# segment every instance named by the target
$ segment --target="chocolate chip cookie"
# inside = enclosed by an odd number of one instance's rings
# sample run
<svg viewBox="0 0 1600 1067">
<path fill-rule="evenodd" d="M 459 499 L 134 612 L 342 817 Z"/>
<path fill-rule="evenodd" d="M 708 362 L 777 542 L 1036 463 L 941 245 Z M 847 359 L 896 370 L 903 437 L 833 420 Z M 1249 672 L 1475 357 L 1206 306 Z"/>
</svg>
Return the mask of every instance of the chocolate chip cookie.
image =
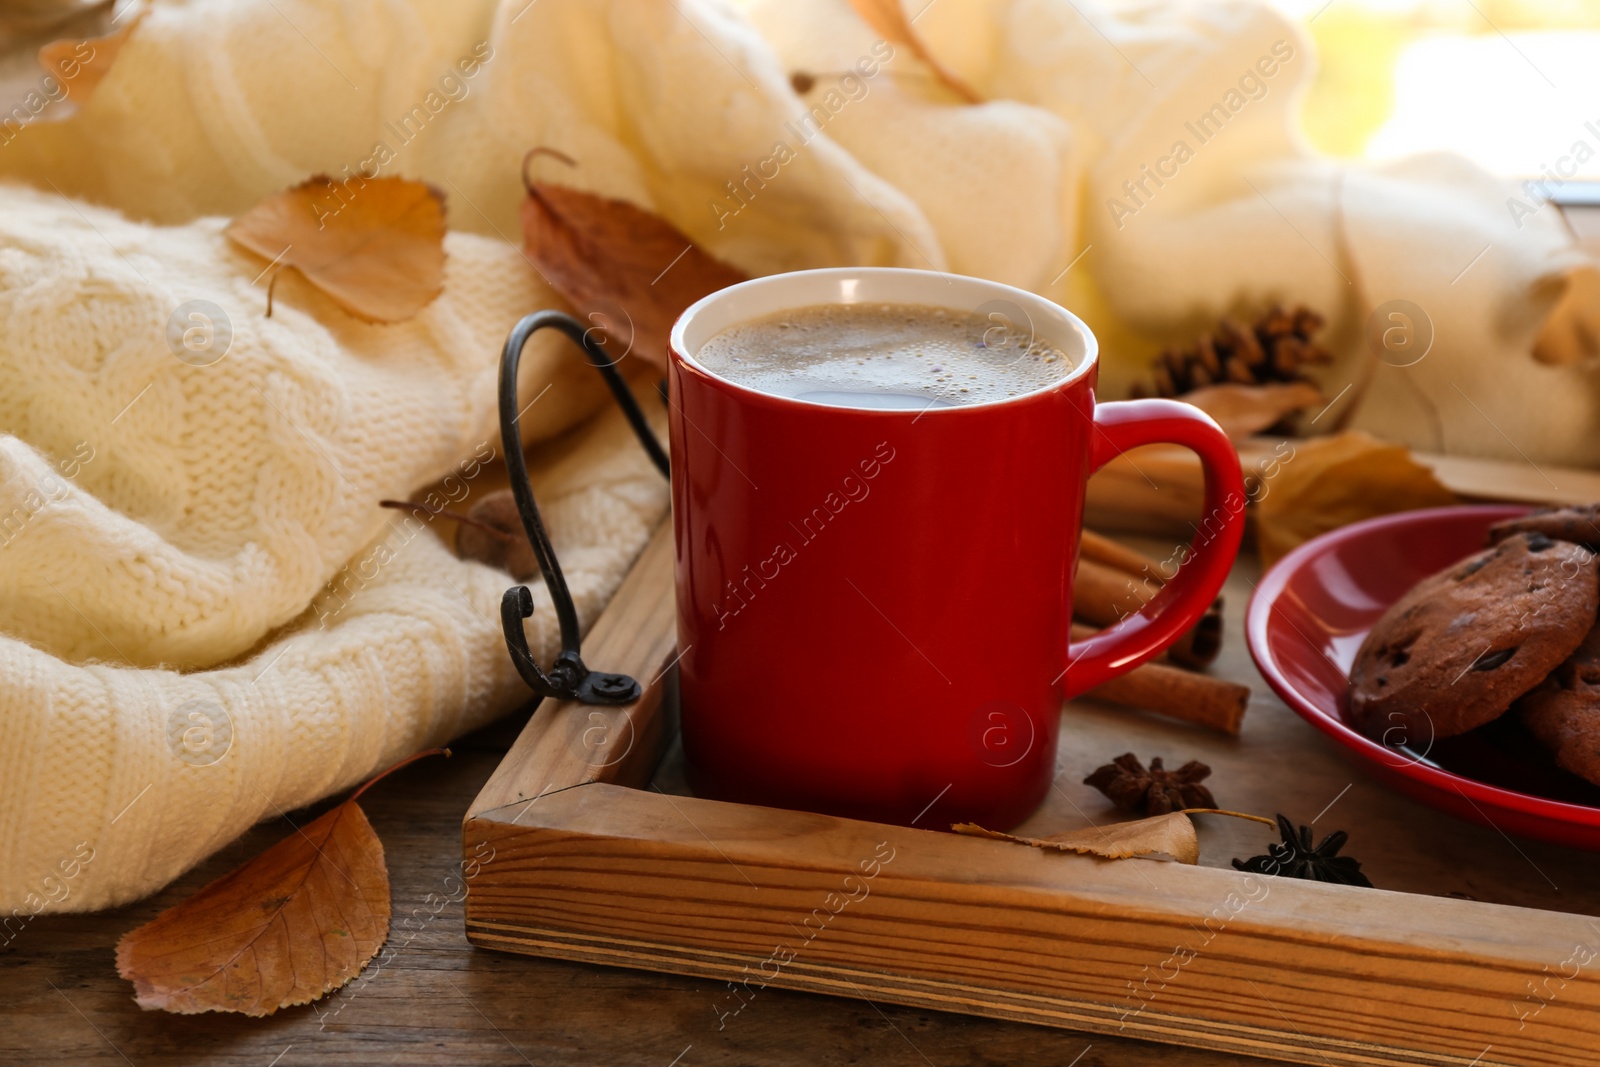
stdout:
<svg viewBox="0 0 1600 1067">
<path fill-rule="evenodd" d="M 1592 551 L 1600 551 L 1600 503 L 1586 505 L 1541 509 L 1519 518 L 1505 520 L 1490 527 L 1488 543 L 1494 545 L 1517 533 L 1538 532 L 1548 537 L 1582 545 Z"/>
<path fill-rule="evenodd" d="M 1382 616 L 1362 644 L 1350 673 L 1350 716 L 1353 724 L 1374 739 L 1425 745 L 1435 738 L 1458 735 L 1497 718 L 1573 653 L 1594 626 L 1600 595 L 1600 574 L 1596 555 L 1580 546 L 1535 532 L 1513 533 L 1496 545 L 1419 582 Z"/>
<path fill-rule="evenodd" d="M 1595 627 L 1587 636 L 1574 654 L 1554 670 L 1547 679 L 1517 701 L 1514 707 L 1527 727 L 1554 755 L 1558 765 L 1596 784 L 1600 784 L 1600 627 Z"/>
</svg>

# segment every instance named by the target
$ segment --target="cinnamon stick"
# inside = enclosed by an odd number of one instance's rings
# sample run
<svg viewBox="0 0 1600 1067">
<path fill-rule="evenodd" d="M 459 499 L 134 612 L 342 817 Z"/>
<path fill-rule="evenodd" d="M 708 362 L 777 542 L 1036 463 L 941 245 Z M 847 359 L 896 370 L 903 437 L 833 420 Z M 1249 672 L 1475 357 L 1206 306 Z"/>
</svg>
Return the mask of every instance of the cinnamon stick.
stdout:
<svg viewBox="0 0 1600 1067">
<path fill-rule="evenodd" d="M 1162 584 L 1158 580 L 1137 576 L 1092 559 L 1080 558 L 1073 588 L 1073 613 L 1076 618 L 1099 627 L 1108 626 L 1137 611 L 1160 590 Z"/>
<path fill-rule="evenodd" d="M 1203 669 L 1215 661 L 1221 649 L 1223 626 L 1223 601 L 1219 596 L 1207 609 L 1204 615 L 1167 650 L 1167 658 L 1192 671 Z"/>
<path fill-rule="evenodd" d="M 1104 536 L 1085 530 L 1080 543 L 1080 557 L 1074 583 L 1073 614 L 1077 618 L 1100 627 L 1107 626 L 1138 610 L 1159 591 L 1163 584 L 1162 565 L 1131 548 Z M 1218 597 L 1199 621 L 1167 650 L 1166 657 L 1182 666 L 1197 669 L 1205 667 L 1215 660 L 1220 651 L 1222 632 L 1222 601 Z"/>
<path fill-rule="evenodd" d="M 1102 467 L 1088 483 L 1085 505 L 1085 521 L 1102 530 L 1187 539 L 1192 538 L 1195 517 L 1204 513 L 1203 476 L 1198 458 L 1191 452 L 1177 445 L 1150 445 L 1116 457 Z"/>
<path fill-rule="evenodd" d="M 1109 566 L 1132 575 L 1147 573 L 1158 582 L 1162 579 L 1156 562 L 1142 553 L 1111 538 L 1085 528 L 1081 534 L 1079 553 L 1080 561 L 1086 559 Z"/>
<path fill-rule="evenodd" d="M 1249 687 L 1204 674 L 1155 663 L 1148 663 L 1085 693 L 1086 697 L 1153 712 L 1234 735 L 1239 733 L 1250 695 Z M 1074 641 L 1096 634 L 1095 628 L 1075 623 L 1071 631 Z"/>
</svg>

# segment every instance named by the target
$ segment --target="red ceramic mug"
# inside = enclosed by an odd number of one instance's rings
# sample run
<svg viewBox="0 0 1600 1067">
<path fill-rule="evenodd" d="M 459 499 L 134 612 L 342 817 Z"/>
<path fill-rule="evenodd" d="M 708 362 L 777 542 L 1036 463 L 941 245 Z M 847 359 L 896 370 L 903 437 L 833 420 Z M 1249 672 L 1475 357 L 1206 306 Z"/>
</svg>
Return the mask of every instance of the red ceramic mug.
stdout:
<svg viewBox="0 0 1600 1067">
<path fill-rule="evenodd" d="M 702 796 L 935 828 L 966 820 L 1002 829 L 1024 820 L 1045 796 L 1053 777 L 1061 702 L 1158 655 L 1201 616 L 1221 587 L 1241 540 L 1245 494 L 1236 453 L 1218 426 L 1195 407 L 1165 400 L 1095 403 L 1097 342 L 1083 321 L 1046 299 L 996 282 L 907 269 L 843 268 L 774 275 L 730 286 L 695 303 L 676 321 L 670 343 L 670 439 L 682 733 L 690 785 Z M 1001 401 L 918 411 L 839 407 L 767 394 L 717 377 L 694 360 L 707 338 L 736 323 L 793 308 L 858 302 L 925 304 L 966 311 L 1002 308 L 1005 320 L 1061 348 L 1075 368 L 1058 383 Z M 1179 573 L 1142 610 L 1068 650 L 1072 587 L 1087 478 L 1126 448 L 1174 442 L 1197 451 L 1205 470 L 1205 512 Z"/>
</svg>

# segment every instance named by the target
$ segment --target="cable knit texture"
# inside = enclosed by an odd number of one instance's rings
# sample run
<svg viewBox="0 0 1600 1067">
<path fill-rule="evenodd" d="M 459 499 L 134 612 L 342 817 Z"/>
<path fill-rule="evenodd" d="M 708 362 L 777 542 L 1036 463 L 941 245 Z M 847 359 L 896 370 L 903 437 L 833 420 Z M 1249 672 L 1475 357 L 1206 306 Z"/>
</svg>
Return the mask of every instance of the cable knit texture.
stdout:
<svg viewBox="0 0 1600 1067">
<path fill-rule="evenodd" d="M 299 279 L 282 278 L 268 319 L 259 262 L 221 237 L 222 219 L 158 228 L 50 193 L 0 186 L 0 317 L 6 324 L 0 416 L 0 626 L 0 712 L 9 736 L 0 758 L 0 904 L 19 909 L 100 907 L 153 891 L 259 819 L 316 800 L 423 746 L 441 743 L 526 699 L 498 630 L 498 600 L 510 581 L 503 573 L 455 558 L 427 521 L 376 507 L 438 481 L 445 497 L 464 495 L 501 447 L 493 415 L 497 352 L 507 325 L 531 308 L 560 304 L 510 246 L 471 234 L 449 234 L 445 295 L 407 324 L 360 324 Z M 537 490 L 583 621 L 591 621 L 666 508 L 665 485 L 614 411 L 533 453 Z M 524 363 L 525 437 L 536 442 L 581 423 L 602 403 L 602 388 L 567 342 L 548 334 L 531 342 Z M 232 334 L 225 356 L 203 367 L 178 358 L 166 325 L 177 306 L 198 298 L 222 308 Z M 560 645 L 542 584 L 529 641 L 547 657 Z M 95 858 L 64 884 L 56 866 L 85 843 Z"/>
<path fill-rule="evenodd" d="M 1543 367 L 1526 356 L 1535 330 L 1581 261 L 1552 211 L 1511 220 L 1507 187 L 1460 161 L 1433 157 L 1368 170 L 1312 157 L 1295 129 L 1297 102 L 1314 69 L 1310 42 L 1268 6 L 1248 0 L 1103 6 L 1091 0 L 945 0 L 924 10 L 917 32 L 987 100 L 957 104 L 907 50 L 879 41 L 846 0 L 538 0 L 156 0 L 94 95 L 73 118 L 0 137 L 0 657 L 0 909 L 104 907 L 152 891 L 254 822 L 351 784 L 385 762 L 483 721 L 521 698 L 494 621 L 505 575 L 455 559 L 425 523 L 378 510 L 377 499 L 475 479 L 494 433 L 494 361 L 507 328 L 526 311 L 560 304 L 517 250 L 524 153 L 548 145 L 577 161 L 535 160 L 539 173 L 658 211 L 715 254 L 751 273 L 848 263 L 913 266 L 987 276 L 1045 293 L 1083 312 L 1107 341 L 1103 383 L 1115 390 L 1150 354 L 1129 341 L 1278 299 L 1324 309 L 1345 359 L 1327 372 L 1330 396 L 1355 379 L 1369 358 L 1360 341 L 1369 305 L 1400 297 L 1423 306 L 1439 332 L 1429 357 L 1412 369 L 1385 368 L 1359 399 L 1356 423 L 1409 444 L 1568 462 L 1600 461 L 1596 366 Z M 223 219 L 316 172 L 426 178 L 447 194 L 450 230 L 445 294 L 410 323 L 359 324 L 291 273 L 279 279 L 272 318 L 264 317 L 263 263 L 222 239 Z M 540 493 L 585 621 L 592 620 L 665 508 L 665 488 L 613 413 L 587 421 L 605 399 L 590 370 L 557 338 L 537 338 L 526 362 L 529 438 L 573 432 L 534 457 Z M 220 360 L 181 359 L 168 337 L 207 327 L 189 302 L 216 309 L 232 338 Z M 61 896 L 43 881 L 82 845 L 95 852 Z M 554 651 L 547 604 L 530 623 L 538 649 Z"/>
<path fill-rule="evenodd" d="M 1323 375 L 1330 397 L 1369 376 L 1368 316 L 1394 299 L 1420 307 L 1435 335 L 1428 358 L 1411 367 L 1377 365 L 1369 387 L 1351 391 L 1353 424 L 1415 447 L 1538 462 L 1599 463 L 1600 363 L 1548 366 L 1527 356 L 1536 330 L 1586 259 L 1551 207 L 1521 218 L 1506 206 L 1521 191 L 1458 159 L 1436 155 L 1368 168 L 1312 155 L 1298 129 L 1299 103 L 1315 72 L 1315 50 L 1300 28 L 1261 0 L 1161 0 L 1131 5 L 1082 0 L 944 0 L 921 11 L 916 31 L 987 100 L 959 107 L 904 48 L 887 49 L 845 0 L 759 0 L 737 7 L 715 0 L 158 0 L 87 108 L 70 122 L 33 128 L 0 151 L 0 170 L 167 223 L 238 211 L 317 170 L 344 176 L 364 169 L 429 178 L 451 195 L 451 225 L 494 236 L 516 235 L 522 155 L 533 145 L 550 145 L 580 162 L 575 171 L 544 160 L 540 172 L 658 210 L 715 253 L 755 273 L 846 263 L 907 265 L 990 277 L 1049 295 L 1085 315 L 1103 339 L 1102 387 L 1119 395 L 1157 349 L 1229 314 L 1279 301 L 1304 302 L 1324 312 L 1340 360 Z M 815 86 L 797 96 L 788 75 L 808 72 Z M 1600 335 L 1600 311 L 1591 310 L 1580 331 Z"/>
</svg>

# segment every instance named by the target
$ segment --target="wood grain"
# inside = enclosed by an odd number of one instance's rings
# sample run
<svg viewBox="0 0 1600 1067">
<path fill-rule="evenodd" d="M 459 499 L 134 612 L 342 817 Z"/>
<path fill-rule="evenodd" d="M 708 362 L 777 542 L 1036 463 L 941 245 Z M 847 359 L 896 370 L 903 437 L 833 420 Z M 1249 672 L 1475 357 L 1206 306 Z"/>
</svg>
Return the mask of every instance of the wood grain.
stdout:
<svg viewBox="0 0 1600 1067">
<path fill-rule="evenodd" d="M 1115 863 L 918 830 L 597 785 L 564 791 L 530 807 L 520 822 L 478 820 L 496 855 L 473 884 L 468 904 L 468 937 L 482 945 L 727 979 L 737 985 L 720 1003 L 731 1014 L 767 986 L 849 994 L 1312 1063 L 1387 1064 L 1570 1064 L 1600 1055 L 1600 985 L 1572 982 L 1525 1027 L 1514 1010 L 1528 982 L 1597 937 L 1584 917 L 1138 861 Z M 882 861 L 874 878 L 861 873 L 874 856 Z"/>
<path fill-rule="evenodd" d="M 263 823 L 164 891 L 134 905 L 93 915 L 40 916 L 0 956 L 0 1065 L 70 1064 L 76 1067 L 371 1067 L 527 1067 L 527 1063 L 642 1067 L 699 1067 L 776 1067 L 799 1063 L 832 1067 L 966 1067 L 1045 1063 L 1093 1067 L 1231 1067 L 1233 1057 L 909 1008 L 864 999 L 769 991 L 721 1030 L 711 1007 L 727 990 L 723 982 L 476 949 L 465 940 L 460 889 L 461 817 L 527 718 L 525 711 L 496 727 L 452 743 L 455 757 L 406 769 L 368 793 L 361 801 L 387 850 L 396 923 L 382 964 L 333 997 L 261 1020 L 218 1014 L 179 1017 L 140 1010 L 113 963 L 116 939 L 215 878 L 310 821 L 323 807 Z"/>
<path fill-rule="evenodd" d="M 467 936 L 484 947 L 723 979 L 726 984 L 713 1009 L 724 1026 L 771 988 L 797 989 L 1055 1025 L 1303 1063 L 1565 1065 L 1600 1058 L 1600 984 L 1591 975 L 1600 953 L 1600 927 L 1580 913 L 1247 876 L 1228 869 L 1209 826 L 1201 832 L 1211 869 L 1139 860 L 1114 863 L 925 831 L 715 802 L 683 795 L 680 758 L 671 753 L 647 790 L 600 779 L 549 750 L 561 735 L 536 726 L 518 765 L 539 768 L 538 777 L 514 788 L 503 781 L 475 805 L 465 824 L 468 840 L 485 842 L 495 856 L 473 879 L 467 901 Z M 1241 761 L 1222 802 L 1279 811 L 1313 778 L 1287 759 L 1280 766 Z M 1176 735 L 1144 715 L 1106 718 L 1113 744 L 1170 744 Z M 1408 840 L 1404 803 L 1385 797 L 1389 812 L 1362 827 L 1363 841 Z M 1056 789 L 1087 825 L 1079 759 L 1065 759 Z M 1488 833 L 1427 813 L 1446 841 L 1475 839 L 1486 855 Z M 1596 871 L 1591 857 L 1559 854 L 1553 867 L 1564 881 Z M 1442 864 L 1423 857 L 1410 864 L 1436 894 L 1451 884 Z M 1223 676 L 1254 679 L 1237 636 L 1231 635 Z M 1024 832 L 1050 832 L 1075 821 L 1048 804 Z M 1286 746 L 1316 764 L 1321 742 L 1305 727 Z M 620 596 L 607 614 L 658 613 L 649 594 L 635 604 Z M 1063 753 L 1084 740 L 1075 705 L 1064 723 Z M 1242 605 L 1254 564 L 1243 562 L 1227 596 Z M 1222 841 L 1255 841 L 1260 852 L 1260 827 L 1223 832 Z M 1301 820 L 1313 823 L 1356 785 L 1350 783 Z M 1594 911 L 1592 888 L 1564 901 Z M 1550 978 L 1588 957 L 1555 991 Z M 1554 888 L 1547 869 L 1505 839 Z M 648 693 L 640 709 L 664 706 Z M 616 633 L 645 631 L 619 622 Z M 565 779 L 544 769 L 567 766 Z"/>
<path fill-rule="evenodd" d="M 672 566 L 673 546 L 670 523 L 662 523 L 615 594 L 613 603 L 627 605 L 627 611 L 605 611 L 584 639 L 582 650 L 585 663 L 592 669 L 629 674 L 644 687 L 639 701 L 615 707 L 584 706 L 570 701 L 539 708 L 473 804 L 475 813 L 516 805 L 571 786 L 597 781 L 644 785 L 659 762 L 667 740 L 668 717 L 659 714 L 666 672 L 676 658 L 676 624 Z"/>
<path fill-rule="evenodd" d="M 380 971 L 367 971 L 348 992 L 261 1021 L 215 1014 L 182 1018 L 140 1011 L 113 965 L 116 939 L 314 818 L 327 804 L 261 824 L 157 895 L 114 911 L 35 918 L 0 956 L 0 1064 L 67 1063 L 107 1067 L 292 1067 L 438 1064 L 499 1067 L 551 1063 L 624 1065 L 684 1067 L 805 1064 L 832 1067 L 1011 1067 L 1022 1063 L 1101 1067 L 1238 1067 L 1241 1055 L 894 1004 L 856 983 L 828 996 L 768 987 L 720 1027 L 714 1009 L 731 995 L 725 981 L 578 962 L 583 946 L 568 946 L 566 959 L 477 950 L 466 942 L 461 894 L 462 817 L 525 723 L 526 711 L 451 745 L 456 756 L 406 769 L 361 800 L 390 862 L 395 928 Z M 1265 689 L 1244 652 L 1241 619 L 1257 569 L 1246 557 L 1228 586 L 1223 651 L 1214 671 L 1256 690 L 1243 732 L 1236 738 L 1093 702 L 1077 701 L 1065 708 L 1056 788 L 1021 832 L 1046 833 L 1119 818 L 1082 777 L 1120 752 L 1202 759 L 1217 770 L 1210 783 L 1224 805 L 1266 814 L 1281 810 L 1323 832 L 1342 827 L 1353 835 L 1349 848 L 1380 887 L 1594 916 L 1600 913 L 1600 858 L 1459 822 L 1389 791 L 1365 776 Z M 1199 826 L 1203 864 L 1226 868 L 1230 858 L 1263 851 L 1266 829 L 1236 820 L 1212 820 Z M 1322 1039 L 1308 1026 L 1329 1014 L 1320 1008 L 1288 1016 L 1308 1036 L 1290 1061 L 1324 1063 Z M 684 792 L 680 760 L 670 748 L 651 785 L 677 797 Z M 1537 1034 L 1568 994 L 1555 977 L 1535 982 L 1551 1005 L 1526 1021 Z M 1520 926 L 1464 929 L 1466 937 L 1516 940 Z M 851 935 L 851 904 L 823 936 Z M 1034 1018 L 1034 1001 L 1019 998 L 1014 1018 Z M 1578 1066 L 1595 1061 L 1578 1045 L 1564 1062 Z M 1593 963 L 1568 988 L 1592 989 Z M 1479 1065 L 1516 1060 L 1493 1047 Z M 1139 547 L 1161 557 L 1171 546 L 1149 541 Z M 585 644 L 586 657 L 599 668 L 611 667 Z M 1155 1021 L 1164 993 L 1141 1016 Z M 1201 973 L 1185 966 L 1179 985 Z M 1566 955 L 1544 962 L 1556 973 Z M 1388 1002 L 1386 988 L 1368 1011 Z"/>
</svg>

